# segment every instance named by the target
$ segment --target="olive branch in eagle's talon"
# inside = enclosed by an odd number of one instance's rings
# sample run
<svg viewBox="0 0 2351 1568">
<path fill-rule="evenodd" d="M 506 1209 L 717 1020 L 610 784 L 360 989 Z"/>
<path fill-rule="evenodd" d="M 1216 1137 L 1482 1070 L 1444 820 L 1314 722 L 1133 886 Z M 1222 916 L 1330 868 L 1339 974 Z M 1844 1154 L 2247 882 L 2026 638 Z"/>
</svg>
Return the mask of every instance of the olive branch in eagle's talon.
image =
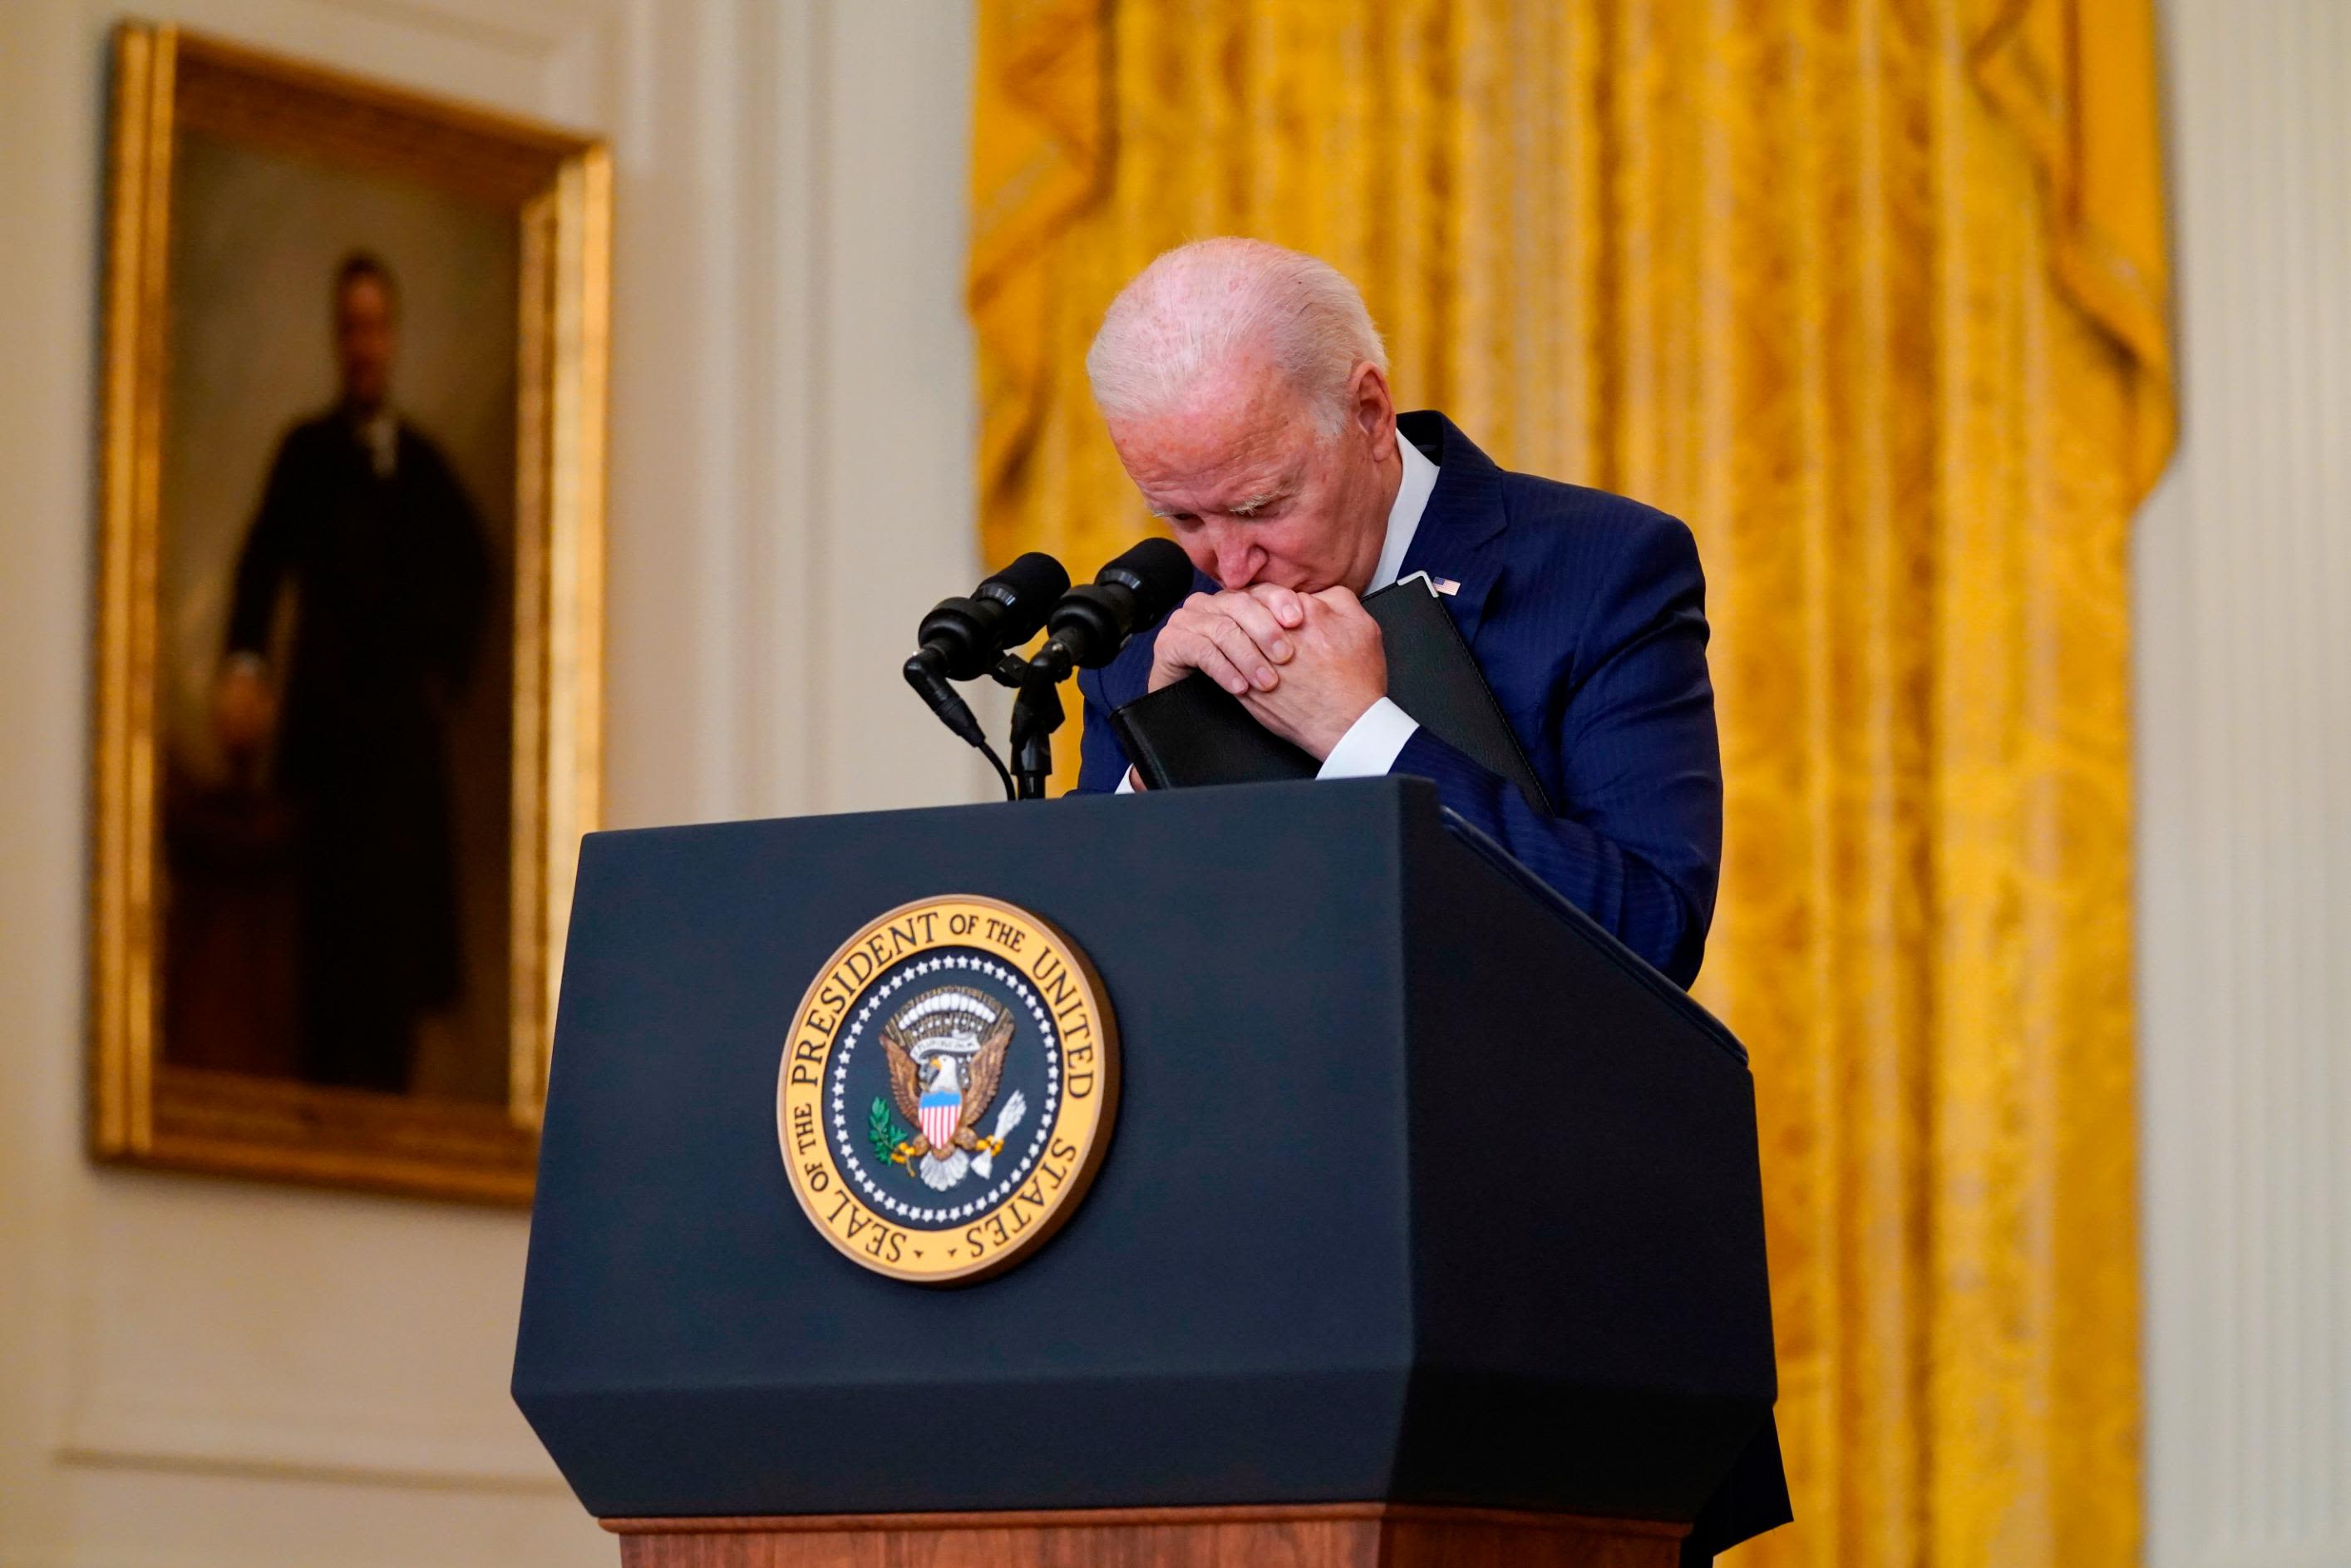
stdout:
<svg viewBox="0 0 2351 1568">
<path fill-rule="evenodd" d="M 903 1165 L 907 1162 L 912 1149 L 904 1129 L 893 1116 L 885 1101 L 877 1095 L 872 1103 L 868 1125 L 869 1144 L 877 1161 Z"/>
</svg>

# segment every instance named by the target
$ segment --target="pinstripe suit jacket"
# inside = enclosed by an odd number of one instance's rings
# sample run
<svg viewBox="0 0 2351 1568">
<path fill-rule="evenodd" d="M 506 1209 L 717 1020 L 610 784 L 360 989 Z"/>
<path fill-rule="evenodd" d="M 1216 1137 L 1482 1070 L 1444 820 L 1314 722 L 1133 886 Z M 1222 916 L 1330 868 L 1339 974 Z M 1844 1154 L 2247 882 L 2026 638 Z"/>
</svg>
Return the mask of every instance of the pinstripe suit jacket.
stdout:
<svg viewBox="0 0 2351 1568">
<path fill-rule="evenodd" d="M 1722 785 L 1707 650 L 1703 578 L 1691 532 L 1679 521 L 1625 497 L 1501 470 L 1440 413 L 1401 414 L 1398 430 L 1439 465 L 1438 479 L 1403 567 L 1405 576 L 1422 570 L 1461 585 L 1447 601 L 1559 814 L 1546 817 L 1531 809 L 1512 786 L 1423 728 L 1405 747 L 1393 769 L 1433 779 L 1445 801 L 1669 977 L 1687 987 L 1698 971 L 1716 894 L 1720 853 Z M 1106 716 L 1145 692 L 1156 629 L 1134 638 L 1110 666 L 1080 676 L 1086 706 L 1080 790 L 1113 790 L 1128 764 Z"/>
</svg>

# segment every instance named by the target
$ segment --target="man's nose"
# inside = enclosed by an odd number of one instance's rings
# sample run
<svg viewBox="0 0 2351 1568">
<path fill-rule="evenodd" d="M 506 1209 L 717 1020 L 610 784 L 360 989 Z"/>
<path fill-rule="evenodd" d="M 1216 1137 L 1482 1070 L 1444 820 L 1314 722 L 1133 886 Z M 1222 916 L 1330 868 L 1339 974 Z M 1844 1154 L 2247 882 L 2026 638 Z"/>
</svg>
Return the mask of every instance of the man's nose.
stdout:
<svg viewBox="0 0 2351 1568">
<path fill-rule="evenodd" d="M 1220 529 L 1212 541 L 1215 559 L 1214 574 L 1222 589 L 1232 590 L 1246 587 L 1252 581 L 1259 564 L 1259 553 L 1238 528 Z"/>
</svg>

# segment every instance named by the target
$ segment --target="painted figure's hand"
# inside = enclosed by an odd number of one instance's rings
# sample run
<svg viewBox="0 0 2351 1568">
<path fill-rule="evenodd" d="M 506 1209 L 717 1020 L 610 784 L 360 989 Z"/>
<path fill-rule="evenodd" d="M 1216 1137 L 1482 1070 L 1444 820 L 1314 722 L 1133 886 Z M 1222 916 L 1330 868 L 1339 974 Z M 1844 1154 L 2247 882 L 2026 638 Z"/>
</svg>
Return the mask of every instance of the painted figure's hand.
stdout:
<svg viewBox="0 0 2351 1568">
<path fill-rule="evenodd" d="M 212 717 L 215 737 L 232 763 L 244 760 L 260 748 L 275 726 L 276 700 L 264 672 L 251 659 L 232 659 L 222 670 L 213 693 Z"/>
</svg>

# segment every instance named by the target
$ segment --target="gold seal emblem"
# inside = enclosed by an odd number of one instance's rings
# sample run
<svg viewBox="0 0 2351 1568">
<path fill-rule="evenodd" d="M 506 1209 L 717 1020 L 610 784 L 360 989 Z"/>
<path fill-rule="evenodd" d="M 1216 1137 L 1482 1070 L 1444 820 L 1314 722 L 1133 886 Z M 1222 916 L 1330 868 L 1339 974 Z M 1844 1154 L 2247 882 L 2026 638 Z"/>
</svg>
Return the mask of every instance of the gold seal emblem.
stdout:
<svg viewBox="0 0 2351 1568">
<path fill-rule="evenodd" d="M 782 1156 L 793 1191 L 809 1219 L 839 1250 L 865 1269 L 926 1285 L 968 1282 L 1009 1268 L 1042 1244 L 1076 1207 L 1106 1148 L 1118 1093 L 1116 1030 L 1099 980 L 1082 953 L 1061 932 L 1026 910 L 979 895 L 947 895 L 905 904 L 876 917 L 837 950 L 803 996 L 779 1071 L 778 1117 Z"/>
</svg>

